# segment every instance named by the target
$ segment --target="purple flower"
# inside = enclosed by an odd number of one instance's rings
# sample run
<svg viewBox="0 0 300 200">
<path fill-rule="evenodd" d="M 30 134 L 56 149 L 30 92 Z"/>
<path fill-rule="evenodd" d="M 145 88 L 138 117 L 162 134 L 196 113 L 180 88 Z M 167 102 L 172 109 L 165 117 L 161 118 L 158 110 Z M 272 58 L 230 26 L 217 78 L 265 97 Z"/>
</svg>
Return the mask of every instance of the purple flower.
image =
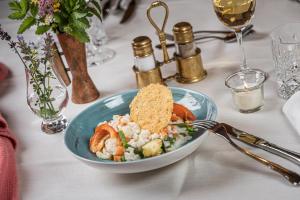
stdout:
<svg viewBox="0 0 300 200">
<path fill-rule="evenodd" d="M 24 39 L 24 37 L 19 35 L 18 34 L 17 38 L 19 41 L 23 41 Z"/>
<path fill-rule="evenodd" d="M 9 41 L 9 44 L 10 48 L 14 49 L 16 46 L 16 42 L 11 41 L 10 43 Z"/>
<path fill-rule="evenodd" d="M 10 35 L 1 28 L 1 23 L 0 26 L 0 36 L 1 40 L 5 40 L 10 41 L 11 39 Z"/>
<path fill-rule="evenodd" d="M 52 15 L 53 13 L 53 6 L 54 0 L 40 0 L 39 3 L 39 16 L 43 17 L 48 14 Z"/>
</svg>

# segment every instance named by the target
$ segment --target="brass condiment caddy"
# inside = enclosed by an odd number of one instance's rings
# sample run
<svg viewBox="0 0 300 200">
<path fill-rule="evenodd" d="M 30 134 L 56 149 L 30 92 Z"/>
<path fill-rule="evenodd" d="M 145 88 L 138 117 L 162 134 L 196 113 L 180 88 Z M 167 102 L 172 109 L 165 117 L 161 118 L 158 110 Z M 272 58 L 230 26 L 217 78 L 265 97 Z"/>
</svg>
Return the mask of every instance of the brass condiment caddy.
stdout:
<svg viewBox="0 0 300 200">
<path fill-rule="evenodd" d="M 164 31 L 169 15 L 169 9 L 166 3 L 162 1 L 154 1 L 147 10 L 147 18 L 156 31 L 157 32 L 163 53 L 163 62 L 159 62 L 155 60 L 151 39 L 146 36 L 142 36 L 136 37 L 133 41 L 132 46 L 135 58 L 135 65 L 133 66 L 133 70 L 136 76 L 136 80 L 138 88 L 142 88 L 152 83 L 166 84 L 166 80 L 175 78 L 177 82 L 184 83 L 194 83 L 203 80 L 207 74 L 203 67 L 200 48 L 196 47 L 193 34 L 192 27 L 188 22 L 180 22 L 174 25 L 173 30 L 174 37 L 176 44 L 176 51 L 173 58 L 170 58 L 168 52 L 166 44 L 166 36 Z M 163 7 L 165 11 L 165 15 L 161 30 L 156 24 L 151 16 L 151 10 L 158 7 Z M 163 78 L 161 71 L 161 66 L 176 61 L 177 70 L 176 74 L 165 78 Z"/>
</svg>

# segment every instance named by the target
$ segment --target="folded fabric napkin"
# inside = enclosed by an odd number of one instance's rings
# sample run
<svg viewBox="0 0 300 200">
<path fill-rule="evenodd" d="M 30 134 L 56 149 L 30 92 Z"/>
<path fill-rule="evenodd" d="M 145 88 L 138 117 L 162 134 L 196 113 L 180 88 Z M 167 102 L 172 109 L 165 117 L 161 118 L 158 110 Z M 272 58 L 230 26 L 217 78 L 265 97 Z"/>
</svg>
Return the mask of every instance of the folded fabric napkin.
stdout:
<svg viewBox="0 0 300 200">
<path fill-rule="evenodd" d="M 290 97 L 283 107 L 283 112 L 286 116 L 290 122 L 291 124 L 300 135 L 300 91 L 298 91 Z"/>
<path fill-rule="evenodd" d="M 16 145 L 17 145 L 15 137 L 12 135 L 11 131 L 8 127 L 6 120 L 3 118 L 1 114 L 0 115 L 0 199 L 3 200 L 18 200 L 18 188 L 17 181 L 16 164 L 15 153 Z"/>
</svg>

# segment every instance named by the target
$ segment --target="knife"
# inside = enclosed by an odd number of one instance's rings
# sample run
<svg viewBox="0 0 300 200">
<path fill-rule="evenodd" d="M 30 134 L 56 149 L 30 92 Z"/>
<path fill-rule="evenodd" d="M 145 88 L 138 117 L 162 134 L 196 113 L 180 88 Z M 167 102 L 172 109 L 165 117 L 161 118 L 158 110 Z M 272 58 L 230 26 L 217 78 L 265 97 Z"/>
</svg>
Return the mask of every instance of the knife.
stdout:
<svg viewBox="0 0 300 200">
<path fill-rule="evenodd" d="M 120 24 L 122 24 L 128 21 L 128 20 L 132 15 L 133 14 L 136 7 L 136 3 L 135 0 L 131 0 L 131 1 L 128 6 L 128 7 L 125 11 L 123 16 L 120 22 Z"/>
<path fill-rule="evenodd" d="M 259 148 L 279 156 L 292 162 L 298 165 L 300 165 L 300 153 L 295 152 L 279 146 L 269 142 L 264 139 L 250 134 L 232 127 L 232 133 L 231 131 L 228 133 L 236 139 L 246 144 Z"/>
</svg>

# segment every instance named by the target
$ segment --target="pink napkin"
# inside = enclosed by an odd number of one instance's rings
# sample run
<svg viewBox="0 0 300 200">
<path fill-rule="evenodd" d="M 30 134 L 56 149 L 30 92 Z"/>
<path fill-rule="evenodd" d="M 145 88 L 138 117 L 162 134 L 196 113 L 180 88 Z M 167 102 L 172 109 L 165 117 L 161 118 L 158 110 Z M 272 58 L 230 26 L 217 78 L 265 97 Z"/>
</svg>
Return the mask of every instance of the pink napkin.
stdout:
<svg viewBox="0 0 300 200">
<path fill-rule="evenodd" d="M 8 69 L 4 64 L 0 62 L 0 81 L 4 80 L 9 74 L 9 70 Z"/>
<path fill-rule="evenodd" d="M 15 154 L 16 144 L 16 140 L 14 136 L 12 134 L 10 129 L 8 128 L 6 120 L 3 118 L 1 114 L 0 115 L 0 199 L 3 200 L 19 200 L 18 187 L 17 179 L 16 166 Z"/>
</svg>

